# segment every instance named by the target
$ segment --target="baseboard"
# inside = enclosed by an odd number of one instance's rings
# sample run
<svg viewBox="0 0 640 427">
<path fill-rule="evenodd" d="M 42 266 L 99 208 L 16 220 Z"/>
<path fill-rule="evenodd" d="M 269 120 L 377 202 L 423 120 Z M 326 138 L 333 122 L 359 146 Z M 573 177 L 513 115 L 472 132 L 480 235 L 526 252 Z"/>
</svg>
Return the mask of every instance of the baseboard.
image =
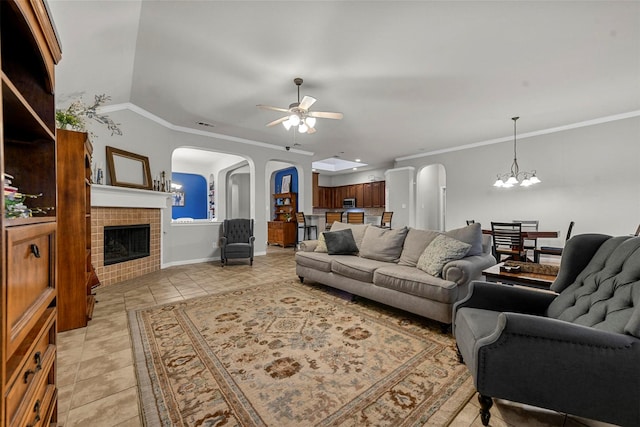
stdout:
<svg viewBox="0 0 640 427">
<path fill-rule="evenodd" d="M 170 262 L 161 264 L 161 269 L 164 269 L 176 266 L 186 265 L 193 264 L 209 262 L 216 261 L 220 261 L 220 257 L 219 256 L 215 257 L 211 257 L 198 259 L 194 259 L 178 261 Z M 266 251 L 259 252 L 255 252 L 253 256 L 262 256 L 266 255 Z"/>
</svg>

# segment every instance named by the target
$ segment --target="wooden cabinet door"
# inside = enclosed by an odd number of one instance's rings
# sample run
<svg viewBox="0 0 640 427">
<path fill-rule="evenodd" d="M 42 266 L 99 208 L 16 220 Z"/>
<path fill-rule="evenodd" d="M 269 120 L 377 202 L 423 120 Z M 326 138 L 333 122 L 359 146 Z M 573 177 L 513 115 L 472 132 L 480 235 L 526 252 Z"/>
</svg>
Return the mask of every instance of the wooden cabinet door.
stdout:
<svg viewBox="0 0 640 427">
<path fill-rule="evenodd" d="M 363 200 L 362 207 L 365 208 L 372 207 L 372 183 L 366 183 L 364 184 L 363 185 Z"/>
<path fill-rule="evenodd" d="M 382 207 L 384 204 L 384 196 L 383 189 L 381 192 L 382 185 L 382 181 L 372 182 L 372 207 Z"/>
<path fill-rule="evenodd" d="M 55 241 L 56 223 L 44 223 L 32 225 L 7 228 L 6 235 L 7 246 L 6 251 L 7 258 L 6 271 L 7 282 L 6 297 L 7 305 L 6 310 L 7 330 L 2 333 L 7 337 L 6 356 L 12 355 L 22 341 L 30 332 L 46 310 L 56 294 L 55 283 Z"/>
<path fill-rule="evenodd" d="M 320 193 L 319 195 L 320 191 L 318 184 L 319 178 L 319 173 L 317 172 L 313 172 L 312 175 L 312 206 L 315 207 L 321 207 L 320 202 L 321 204 Z"/>
<path fill-rule="evenodd" d="M 356 205 L 359 209 L 364 207 L 364 202 L 363 198 L 364 192 L 364 184 L 357 184 L 353 187 L 355 187 L 355 191 Z"/>
</svg>

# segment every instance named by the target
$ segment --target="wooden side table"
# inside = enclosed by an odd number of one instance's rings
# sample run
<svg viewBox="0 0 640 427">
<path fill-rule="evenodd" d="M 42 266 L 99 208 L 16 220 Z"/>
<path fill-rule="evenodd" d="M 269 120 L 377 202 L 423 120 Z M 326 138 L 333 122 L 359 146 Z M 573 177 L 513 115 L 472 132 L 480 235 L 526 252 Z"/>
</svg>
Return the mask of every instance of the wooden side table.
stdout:
<svg viewBox="0 0 640 427">
<path fill-rule="evenodd" d="M 499 263 L 487 269 L 483 270 L 483 274 L 488 282 L 531 287 L 539 289 L 550 290 L 551 284 L 555 281 L 556 277 L 555 275 L 533 273 L 501 271 L 500 267 L 505 263 Z"/>
<path fill-rule="evenodd" d="M 279 245 L 283 247 L 291 246 L 295 246 L 297 239 L 297 222 L 272 221 L 268 221 L 268 244 Z"/>
</svg>

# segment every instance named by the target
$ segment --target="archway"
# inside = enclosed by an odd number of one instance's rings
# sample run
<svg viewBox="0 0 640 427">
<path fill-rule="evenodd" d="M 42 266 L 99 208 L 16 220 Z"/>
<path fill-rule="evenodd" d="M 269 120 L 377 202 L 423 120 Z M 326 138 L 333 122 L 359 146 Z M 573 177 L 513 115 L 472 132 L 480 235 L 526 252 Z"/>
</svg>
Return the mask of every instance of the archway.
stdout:
<svg viewBox="0 0 640 427">
<path fill-rule="evenodd" d="M 443 164 L 434 164 L 423 167 L 419 170 L 416 177 L 416 227 L 421 229 L 438 230 L 444 231 L 446 227 L 446 172 Z"/>
</svg>

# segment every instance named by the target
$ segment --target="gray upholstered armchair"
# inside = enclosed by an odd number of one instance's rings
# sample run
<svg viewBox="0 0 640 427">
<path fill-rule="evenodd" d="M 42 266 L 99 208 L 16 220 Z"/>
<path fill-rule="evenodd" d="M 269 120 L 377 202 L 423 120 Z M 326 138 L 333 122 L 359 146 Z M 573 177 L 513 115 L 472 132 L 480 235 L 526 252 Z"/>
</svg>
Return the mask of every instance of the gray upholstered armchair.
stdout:
<svg viewBox="0 0 640 427">
<path fill-rule="evenodd" d="M 552 287 L 559 295 L 529 289 L 483 282 L 471 282 L 468 297 L 455 304 L 453 311 L 453 330 L 461 357 L 471 372 L 479 395 L 481 419 L 488 426 L 492 397 L 504 399 L 625 426 L 640 426 L 640 238 L 627 236 L 613 237 L 597 234 L 586 234 L 572 237 L 565 246 L 559 274 Z"/>
<path fill-rule="evenodd" d="M 220 241 L 221 257 L 222 266 L 228 263 L 228 259 L 237 259 L 248 258 L 252 266 L 254 253 L 254 219 L 224 219 Z"/>
</svg>

